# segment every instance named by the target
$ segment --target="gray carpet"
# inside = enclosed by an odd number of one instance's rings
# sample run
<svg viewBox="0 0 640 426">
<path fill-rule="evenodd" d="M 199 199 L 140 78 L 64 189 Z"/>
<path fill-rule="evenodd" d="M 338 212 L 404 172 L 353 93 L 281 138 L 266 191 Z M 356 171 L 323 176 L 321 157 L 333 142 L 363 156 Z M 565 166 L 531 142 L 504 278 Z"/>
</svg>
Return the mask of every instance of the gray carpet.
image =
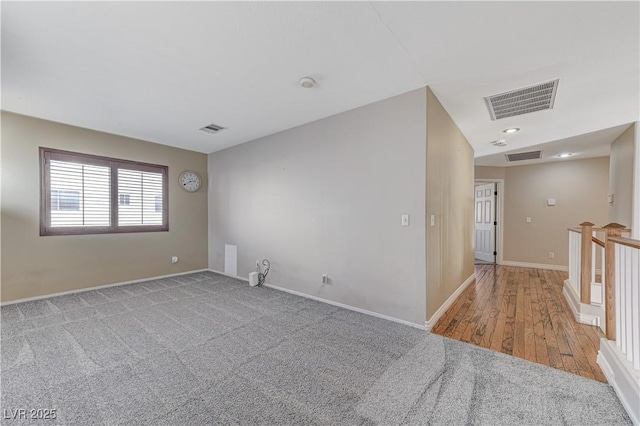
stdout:
<svg viewBox="0 0 640 426">
<path fill-rule="evenodd" d="M 285 424 L 410 425 L 541 425 L 600 425 L 631 424 L 611 388 L 601 383 L 434 335 L 416 329 L 265 288 L 251 288 L 245 283 L 211 273 L 199 273 L 1 307 L 1 380 L 2 424 L 130 425 Z M 17 410 L 56 409 L 56 420 L 7 420 Z"/>
</svg>

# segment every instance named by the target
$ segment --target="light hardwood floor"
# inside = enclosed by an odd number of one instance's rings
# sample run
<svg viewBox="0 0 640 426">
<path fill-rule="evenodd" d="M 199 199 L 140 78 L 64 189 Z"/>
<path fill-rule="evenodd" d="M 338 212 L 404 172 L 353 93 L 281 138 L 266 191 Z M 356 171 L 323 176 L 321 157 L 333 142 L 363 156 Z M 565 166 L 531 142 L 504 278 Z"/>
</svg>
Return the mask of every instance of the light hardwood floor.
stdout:
<svg viewBox="0 0 640 426">
<path fill-rule="evenodd" d="M 563 282 L 567 277 L 567 273 L 557 271 L 489 265 L 476 265 L 476 282 L 470 285 L 432 329 L 433 333 L 494 350 L 603 382 L 607 382 L 596 361 L 600 338 L 605 336 L 598 327 L 581 324 L 576 322 L 562 293 Z"/>
</svg>

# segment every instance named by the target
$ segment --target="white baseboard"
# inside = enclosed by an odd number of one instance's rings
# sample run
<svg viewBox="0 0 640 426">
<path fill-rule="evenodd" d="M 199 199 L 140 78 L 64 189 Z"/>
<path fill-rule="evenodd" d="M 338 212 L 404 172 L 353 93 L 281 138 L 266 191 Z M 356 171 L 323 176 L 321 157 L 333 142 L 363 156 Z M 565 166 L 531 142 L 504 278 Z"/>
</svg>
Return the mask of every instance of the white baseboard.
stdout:
<svg viewBox="0 0 640 426">
<path fill-rule="evenodd" d="M 568 271 L 568 266 L 560 265 L 543 264 L 523 262 L 515 261 L 503 260 L 501 265 L 506 266 L 520 267 L 527 268 L 542 269 L 562 271 Z"/>
<path fill-rule="evenodd" d="M 265 283 L 263 286 L 276 290 L 292 294 L 317 301 L 368 315 L 406 325 L 423 330 L 428 330 L 425 326 L 375 312 L 334 301 L 318 297 L 272 284 Z M 208 269 L 212 272 L 227 276 L 248 282 L 248 278 L 228 274 L 212 269 Z"/>
<path fill-rule="evenodd" d="M 640 425 L 640 397 L 640 371 L 634 370 L 627 359 L 625 358 L 617 347 L 615 342 L 602 338 L 600 342 L 600 349 L 598 352 L 597 361 L 609 383 L 613 388 L 615 392 L 632 421 L 635 426 Z"/>
<path fill-rule="evenodd" d="M 0 303 L 1 306 L 37 300 L 54 297 L 102 289 L 107 288 L 142 282 L 154 280 L 195 273 L 209 271 L 209 269 L 197 269 L 199 270 L 194 270 L 171 274 L 159 276 L 143 278 L 135 280 L 120 282 L 97 286 L 79 289 L 60 292 L 44 295 L 8 301 Z"/>
<path fill-rule="evenodd" d="M 208 271 L 218 274 L 226 276 L 240 280 L 247 282 L 249 282 L 249 279 L 244 277 L 226 273 L 224 272 L 209 268 Z"/>
<path fill-rule="evenodd" d="M 465 280 L 456 290 L 444 303 L 434 314 L 430 319 L 426 321 L 425 325 L 427 330 L 430 330 L 451 306 L 460 295 L 466 288 L 470 284 L 475 280 L 475 272 Z"/>
<path fill-rule="evenodd" d="M 563 294 L 577 322 L 602 328 L 604 327 L 604 309 L 600 306 L 590 305 L 584 304 L 580 302 L 580 297 L 570 281 L 568 279 L 564 281 L 563 290 Z"/>
</svg>

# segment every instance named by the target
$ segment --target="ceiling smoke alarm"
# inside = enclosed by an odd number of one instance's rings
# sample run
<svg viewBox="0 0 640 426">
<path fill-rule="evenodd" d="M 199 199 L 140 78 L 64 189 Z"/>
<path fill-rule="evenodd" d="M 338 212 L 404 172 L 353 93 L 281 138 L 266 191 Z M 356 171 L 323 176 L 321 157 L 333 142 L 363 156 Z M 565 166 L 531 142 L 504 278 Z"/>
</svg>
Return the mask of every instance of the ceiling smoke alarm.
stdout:
<svg viewBox="0 0 640 426">
<path fill-rule="evenodd" d="M 316 85 L 316 81 L 313 78 L 309 77 L 303 77 L 302 79 L 301 77 L 299 84 L 304 88 L 311 88 L 315 86 Z"/>
<path fill-rule="evenodd" d="M 501 147 L 507 146 L 507 142 L 506 139 L 500 139 L 493 142 L 492 141 L 492 145 L 496 146 Z"/>
</svg>

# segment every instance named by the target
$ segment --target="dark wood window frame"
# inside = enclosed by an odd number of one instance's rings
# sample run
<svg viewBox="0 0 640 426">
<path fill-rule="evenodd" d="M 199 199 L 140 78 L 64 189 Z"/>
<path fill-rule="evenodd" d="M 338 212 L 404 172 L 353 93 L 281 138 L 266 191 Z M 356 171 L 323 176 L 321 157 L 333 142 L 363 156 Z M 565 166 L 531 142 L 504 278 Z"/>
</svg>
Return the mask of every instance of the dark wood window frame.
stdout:
<svg viewBox="0 0 640 426">
<path fill-rule="evenodd" d="M 40 157 L 40 236 L 125 233 L 146 232 L 161 232 L 169 230 L 168 206 L 168 166 L 158 165 L 126 160 L 40 147 L 39 151 Z M 110 226 L 102 226 L 51 227 L 51 203 L 50 160 L 55 160 L 90 165 L 110 167 Z M 142 225 L 126 226 L 118 225 L 118 168 L 162 174 L 162 225 Z"/>
</svg>

